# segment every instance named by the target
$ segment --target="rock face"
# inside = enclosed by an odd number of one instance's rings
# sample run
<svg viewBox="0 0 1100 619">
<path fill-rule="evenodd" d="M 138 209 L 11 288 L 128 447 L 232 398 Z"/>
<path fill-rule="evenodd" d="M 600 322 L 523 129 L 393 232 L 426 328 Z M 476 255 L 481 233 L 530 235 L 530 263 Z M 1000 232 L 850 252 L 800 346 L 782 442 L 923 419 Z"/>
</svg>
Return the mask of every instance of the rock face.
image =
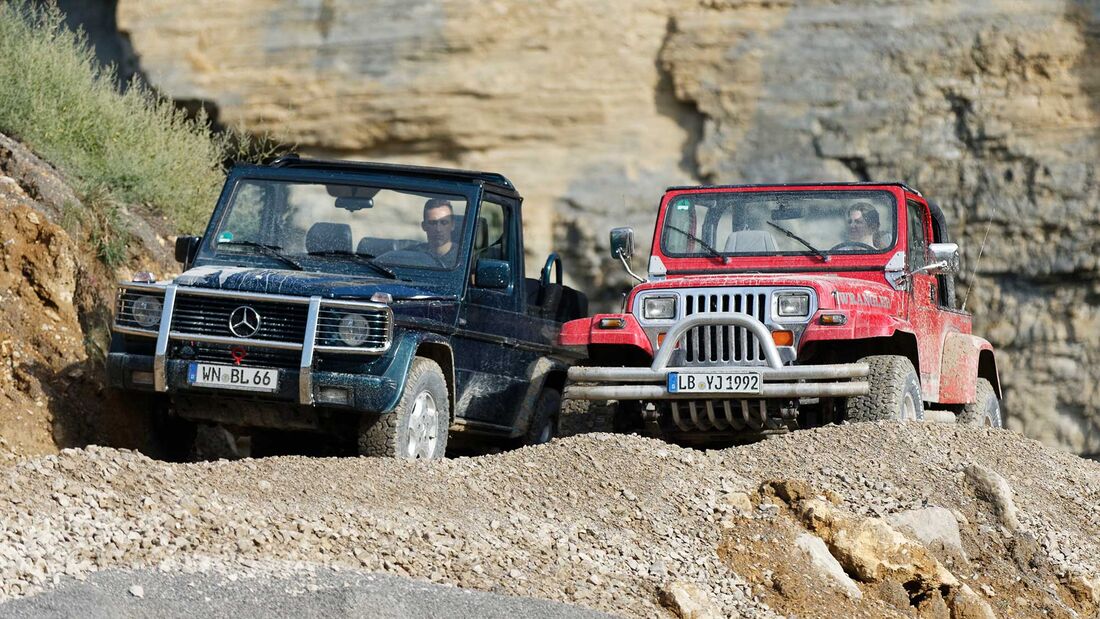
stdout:
<svg viewBox="0 0 1100 619">
<path fill-rule="evenodd" d="M 944 208 L 963 246 L 968 308 L 976 313 L 976 329 L 999 348 L 1009 427 L 1076 452 L 1100 453 L 1100 410 L 1095 402 L 1100 375 L 1100 202 L 1095 198 L 1100 100 L 1099 4 L 1075 0 L 939 0 L 816 2 L 737 0 L 634 0 L 629 3 L 520 3 L 431 0 L 363 3 L 345 0 L 255 2 L 118 0 L 117 25 L 130 39 L 147 79 L 174 98 L 213 102 L 223 123 L 277 134 L 317 154 L 447 164 L 501 170 L 514 179 L 527 196 L 532 271 L 552 245 L 564 251 L 570 276 L 608 308 L 630 282 L 607 256 L 606 230 L 613 225 L 633 225 L 645 249 L 659 192 L 666 185 L 703 182 L 901 179 L 922 190 Z"/>
</svg>

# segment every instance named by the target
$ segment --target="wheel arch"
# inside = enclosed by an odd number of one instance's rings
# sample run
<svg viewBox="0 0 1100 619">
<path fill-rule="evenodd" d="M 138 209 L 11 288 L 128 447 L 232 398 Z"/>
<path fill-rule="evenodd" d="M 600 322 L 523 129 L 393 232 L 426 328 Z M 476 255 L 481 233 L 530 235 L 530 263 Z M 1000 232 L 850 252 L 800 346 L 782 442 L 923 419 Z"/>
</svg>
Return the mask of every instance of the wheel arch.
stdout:
<svg viewBox="0 0 1100 619">
<path fill-rule="evenodd" d="M 422 339 L 418 344 L 415 352 L 415 356 L 429 359 L 436 362 L 442 369 L 447 386 L 448 394 L 449 413 L 451 422 L 455 419 L 456 389 L 454 359 L 453 351 L 448 343 L 440 339 Z"/>
<path fill-rule="evenodd" d="M 977 378 L 984 378 L 990 382 L 999 400 L 1002 396 L 993 348 L 989 342 L 972 334 L 950 333 L 945 338 L 942 353 L 939 402 L 949 404 L 967 404 L 975 401 Z"/>
</svg>

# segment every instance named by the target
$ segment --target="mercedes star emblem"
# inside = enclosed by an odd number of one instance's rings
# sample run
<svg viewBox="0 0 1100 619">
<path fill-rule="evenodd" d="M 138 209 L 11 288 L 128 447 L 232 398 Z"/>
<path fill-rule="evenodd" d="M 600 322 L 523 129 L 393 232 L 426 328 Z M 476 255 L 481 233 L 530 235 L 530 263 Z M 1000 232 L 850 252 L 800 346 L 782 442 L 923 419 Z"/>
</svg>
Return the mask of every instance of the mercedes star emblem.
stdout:
<svg viewBox="0 0 1100 619">
<path fill-rule="evenodd" d="M 261 322 L 261 318 L 258 312 L 254 308 L 247 306 L 241 306 L 233 310 L 229 318 L 229 330 L 236 336 L 242 338 L 249 338 L 253 336 L 258 332 Z"/>
</svg>

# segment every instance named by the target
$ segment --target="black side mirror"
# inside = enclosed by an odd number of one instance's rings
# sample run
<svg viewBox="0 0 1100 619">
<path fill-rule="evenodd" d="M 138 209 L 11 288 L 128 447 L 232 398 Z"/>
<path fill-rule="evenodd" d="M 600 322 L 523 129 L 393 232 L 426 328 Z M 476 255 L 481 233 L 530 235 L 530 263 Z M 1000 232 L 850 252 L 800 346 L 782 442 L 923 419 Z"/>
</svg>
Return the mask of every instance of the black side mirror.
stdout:
<svg viewBox="0 0 1100 619">
<path fill-rule="evenodd" d="M 506 261 L 484 258 L 477 260 L 475 271 L 475 285 L 480 288 L 497 289 L 507 289 L 511 281 L 511 274 L 510 263 Z"/>
<path fill-rule="evenodd" d="M 186 266 L 193 262 L 198 250 L 202 237 L 196 236 L 181 236 L 176 238 L 175 249 L 175 260 Z"/>
<path fill-rule="evenodd" d="M 611 229 L 610 234 L 610 243 L 611 257 L 617 260 L 621 258 L 626 259 L 631 258 L 634 252 L 634 232 L 632 228 L 628 227 L 620 227 Z"/>
</svg>

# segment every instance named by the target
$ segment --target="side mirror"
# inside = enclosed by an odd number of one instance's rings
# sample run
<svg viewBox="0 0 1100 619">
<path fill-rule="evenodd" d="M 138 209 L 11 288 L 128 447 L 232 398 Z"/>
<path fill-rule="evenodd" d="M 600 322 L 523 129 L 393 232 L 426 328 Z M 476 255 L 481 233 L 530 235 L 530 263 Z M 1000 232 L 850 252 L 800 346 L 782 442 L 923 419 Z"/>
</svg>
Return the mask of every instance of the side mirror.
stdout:
<svg viewBox="0 0 1100 619">
<path fill-rule="evenodd" d="M 619 227 L 611 229 L 610 234 L 610 249 L 611 257 L 616 260 L 621 259 L 630 259 L 634 252 L 634 232 L 632 228 L 628 227 Z"/>
<path fill-rule="evenodd" d="M 189 265 L 194 259 L 197 253 L 202 237 L 196 236 L 181 236 L 176 238 L 175 249 L 175 259 L 182 264 Z"/>
<path fill-rule="evenodd" d="M 928 246 L 929 255 L 932 261 L 936 266 L 929 268 L 929 272 L 934 275 L 949 274 L 954 274 L 959 272 L 960 268 L 960 255 L 959 246 L 954 243 L 933 243 Z"/>
<path fill-rule="evenodd" d="M 511 281 L 511 275 L 510 262 L 485 258 L 481 258 L 476 263 L 474 280 L 476 287 L 491 289 L 504 289 L 508 288 Z"/>
</svg>

